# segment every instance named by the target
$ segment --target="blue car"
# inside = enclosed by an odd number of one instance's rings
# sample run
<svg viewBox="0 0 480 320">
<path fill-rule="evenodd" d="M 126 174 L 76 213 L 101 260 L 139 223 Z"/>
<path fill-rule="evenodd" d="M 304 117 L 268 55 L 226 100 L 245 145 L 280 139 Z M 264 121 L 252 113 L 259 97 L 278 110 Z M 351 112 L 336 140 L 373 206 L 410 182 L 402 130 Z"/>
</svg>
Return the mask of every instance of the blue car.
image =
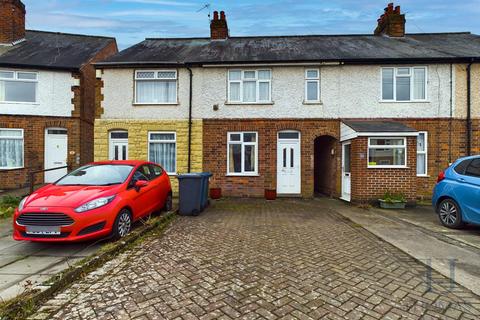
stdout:
<svg viewBox="0 0 480 320">
<path fill-rule="evenodd" d="M 444 171 L 439 174 L 433 193 L 432 203 L 437 213 L 442 224 L 449 228 L 461 228 L 465 223 L 476 224 L 480 224 L 480 156 L 471 156 L 460 158 Z"/>
</svg>

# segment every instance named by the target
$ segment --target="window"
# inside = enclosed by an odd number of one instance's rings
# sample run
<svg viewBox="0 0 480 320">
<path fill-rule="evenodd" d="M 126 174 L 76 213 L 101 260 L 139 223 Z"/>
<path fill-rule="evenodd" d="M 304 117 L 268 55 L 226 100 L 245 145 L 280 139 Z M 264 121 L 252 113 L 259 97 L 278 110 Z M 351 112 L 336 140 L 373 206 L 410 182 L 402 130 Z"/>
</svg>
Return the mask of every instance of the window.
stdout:
<svg viewBox="0 0 480 320">
<path fill-rule="evenodd" d="M 37 73 L 31 72 L 9 71 L 4 71 L 0 70 L 0 102 L 8 102 L 31 103 L 35 103 L 37 99 Z"/>
<path fill-rule="evenodd" d="M 24 136 L 23 129 L 0 129 L 0 169 L 7 169 L 22 168 L 24 165 Z"/>
<path fill-rule="evenodd" d="M 135 82 L 136 88 L 135 103 L 140 104 L 173 104 L 177 103 L 177 71 L 160 71 L 135 71 Z"/>
<path fill-rule="evenodd" d="M 385 168 L 406 167 L 406 138 L 369 138 L 368 143 L 368 167 L 379 168 L 383 167 Z"/>
<path fill-rule="evenodd" d="M 319 102 L 320 100 L 320 74 L 319 69 L 309 69 L 305 71 L 305 101 L 308 102 Z"/>
<path fill-rule="evenodd" d="M 417 175 L 422 176 L 426 176 L 427 174 L 427 169 L 428 149 L 428 145 L 427 132 L 419 132 L 419 134 L 417 138 Z"/>
<path fill-rule="evenodd" d="M 427 71 L 426 67 L 399 67 L 397 68 L 390 67 L 386 68 L 382 68 L 382 100 L 387 101 L 422 101 L 426 100 L 427 82 L 426 78 Z"/>
<path fill-rule="evenodd" d="M 109 160 L 128 160 L 128 131 L 110 131 L 109 152 Z"/>
<path fill-rule="evenodd" d="M 454 169 L 458 174 L 464 175 L 466 169 L 471 160 L 472 159 L 466 159 L 468 160 L 464 160 L 457 165 Z"/>
<path fill-rule="evenodd" d="M 253 175 L 257 174 L 257 164 L 258 160 L 257 149 L 257 132 L 232 132 L 228 134 L 227 160 L 228 174 L 231 175 Z"/>
<path fill-rule="evenodd" d="M 176 174 L 176 134 L 167 132 L 149 132 L 149 161 L 151 161 L 159 164 L 170 174 Z"/>
<path fill-rule="evenodd" d="M 466 175 L 477 177 L 480 177 L 480 159 L 477 158 L 472 160 L 466 169 L 465 174 Z"/>
<path fill-rule="evenodd" d="M 163 174 L 163 170 L 160 166 L 154 165 L 150 165 L 151 169 L 151 173 L 152 179 L 154 179 L 162 175 Z"/>
<path fill-rule="evenodd" d="M 267 103 L 271 102 L 271 70 L 230 70 L 228 73 L 228 102 L 251 103 L 260 103 L 262 102 Z"/>
</svg>

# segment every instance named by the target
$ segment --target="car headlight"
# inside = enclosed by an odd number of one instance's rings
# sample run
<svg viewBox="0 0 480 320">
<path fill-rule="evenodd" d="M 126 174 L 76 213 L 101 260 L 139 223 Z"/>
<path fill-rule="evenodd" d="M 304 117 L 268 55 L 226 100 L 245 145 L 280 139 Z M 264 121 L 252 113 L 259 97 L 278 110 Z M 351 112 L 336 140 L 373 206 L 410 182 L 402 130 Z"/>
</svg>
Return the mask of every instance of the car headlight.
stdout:
<svg viewBox="0 0 480 320">
<path fill-rule="evenodd" d="M 111 196 L 109 197 L 104 197 L 93 200 L 86 203 L 78 207 L 74 210 L 75 212 L 80 213 L 94 209 L 104 206 L 111 202 L 115 197 L 116 196 Z"/>
<path fill-rule="evenodd" d="M 28 197 L 24 197 L 20 202 L 18 206 L 18 211 L 22 211 L 24 207 L 26 201 Z"/>
</svg>

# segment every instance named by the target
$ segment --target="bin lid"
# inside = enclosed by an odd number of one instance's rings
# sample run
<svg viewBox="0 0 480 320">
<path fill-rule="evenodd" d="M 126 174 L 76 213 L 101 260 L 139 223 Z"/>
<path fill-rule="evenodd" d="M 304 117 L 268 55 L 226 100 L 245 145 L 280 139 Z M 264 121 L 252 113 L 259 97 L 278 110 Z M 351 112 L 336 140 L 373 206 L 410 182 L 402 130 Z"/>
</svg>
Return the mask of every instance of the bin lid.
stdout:
<svg viewBox="0 0 480 320">
<path fill-rule="evenodd" d="M 184 173 L 186 174 L 181 174 L 177 175 L 177 179 L 200 179 L 202 178 L 202 174 L 200 173 Z"/>
</svg>

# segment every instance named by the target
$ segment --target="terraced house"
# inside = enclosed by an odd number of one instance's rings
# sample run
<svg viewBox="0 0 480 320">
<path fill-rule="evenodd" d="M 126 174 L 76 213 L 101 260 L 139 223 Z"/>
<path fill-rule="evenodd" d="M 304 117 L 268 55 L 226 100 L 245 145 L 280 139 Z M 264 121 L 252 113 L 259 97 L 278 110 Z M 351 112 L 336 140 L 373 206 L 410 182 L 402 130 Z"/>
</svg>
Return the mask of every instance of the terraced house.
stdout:
<svg viewBox="0 0 480 320">
<path fill-rule="evenodd" d="M 391 3 L 379 19 L 372 34 L 340 35 L 230 37 L 225 12 L 215 12 L 211 24 L 211 36 L 206 38 L 185 38 L 147 39 L 97 64 L 97 119 L 95 123 L 95 159 L 146 159 L 161 163 L 171 175 L 191 171 L 209 171 L 213 173 L 212 185 L 228 196 L 263 196 L 266 190 L 275 190 L 278 195 L 311 197 L 318 192 L 350 201 L 368 201 L 377 198 L 387 190 L 402 193 L 413 203 L 418 197 L 429 197 L 438 173 L 457 157 L 478 151 L 479 144 L 477 135 L 479 104 L 480 68 L 477 62 L 480 55 L 480 37 L 469 33 L 405 34 L 405 15 Z"/>
<path fill-rule="evenodd" d="M 0 190 L 20 188 L 29 183 L 29 173 L 42 170 L 66 166 L 75 167 L 93 160 L 93 134 L 95 87 L 95 70 L 91 63 L 104 59 L 118 51 L 115 38 L 57 33 L 31 30 L 25 30 L 25 5 L 19 0 L 1 0 L 0 5 Z M 36 183 L 55 181 L 67 172 L 67 168 L 36 174 Z"/>
</svg>

